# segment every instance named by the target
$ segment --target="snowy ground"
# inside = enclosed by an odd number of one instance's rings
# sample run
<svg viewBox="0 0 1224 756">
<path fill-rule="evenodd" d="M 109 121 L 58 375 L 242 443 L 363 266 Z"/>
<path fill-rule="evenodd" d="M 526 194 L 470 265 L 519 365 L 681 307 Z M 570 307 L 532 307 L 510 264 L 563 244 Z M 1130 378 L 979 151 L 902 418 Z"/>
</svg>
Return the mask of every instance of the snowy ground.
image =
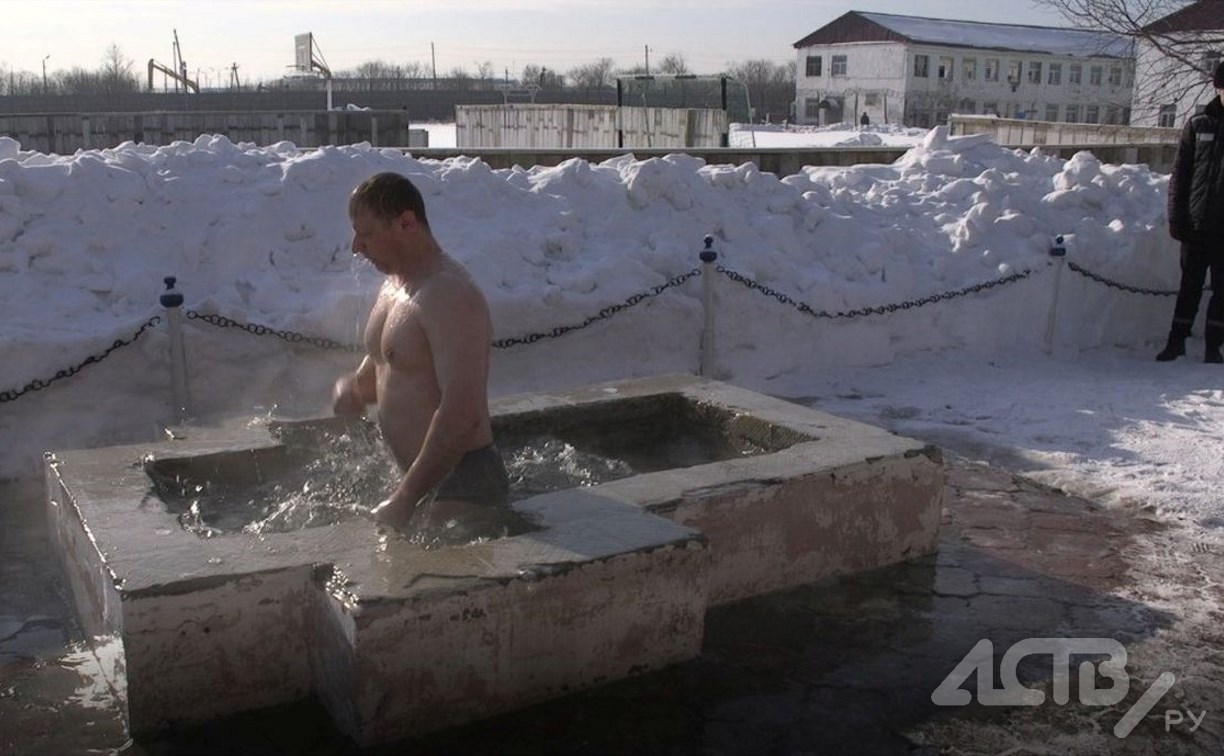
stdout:
<svg viewBox="0 0 1224 756">
<path fill-rule="evenodd" d="M 966 296 L 857 317 L 817 318 L 719 276 L 718 342 L 721 373 L 730 380 L 920 437 L 1107 501 L 1179 518 L 1209 537 L 1224 533 L 1222 434 L 1224 369 L 1201 364 L 1201 342 L 1192 343 L 1190 358 L 1163 365 L 1151 360 L 1167 329 L 1173 299 L 1112 289 L 1049 263 L 1051 238 L 1064 233 L 1070 261 L 1114 281 L 1166 291 L 1177 285 L 1176 248 L 1164 232 L 1167 177 L 1138 166 L 1107 166 L 1084 152 L 1070 161 L 1003 149 L 979 137 L 951 138 L 942 130 L 913 134 L 880 129 L 756 131 L 758 146 L 766 140 L 911 140 L 912 149 L 895 164 L 813 169 L 780 178 L 746 166 L 712 165 L 680 154 L 641 162 L 626 156 L 595 165 L 576 159 L 552 168 L 494 170 L 472 158 L 432 161 L 360 145 L 303 152 L 287 143 L 262 148 L 210 136 L 161 148 L 129 144 L 62 157 L 38 154 L 0 137 L 0 393 L 0 478 L 34 474 L 43 450 L 151 439 L 170 416 L 164 321 L 101 361 L 39 390 L 22 391 L 128 339 L 154 314 L 164 275 L 178 276 L 190 310 L 353 343 L 379 278 L 351 255 L 344 197 L 358 181 L 379 170 L 400 170 L 419 182 L 442 245 L 468 266 L 490 301 L 498 339 L 569 325 L 696 267 L 702 236 L 712 234 L 723 265 L 814 309 L 833 313 L 913 301 L 986 283 L 1007 282 Z M 614 317 L 563 337 L 495 351 L 491 391 L 496 395 L 657 373 L 696 370 L 701 323 L 700 280 L 692 279 Z M 325 412 L 329 383 L 356 358 L 196 321 L 186 323 L 193 409 L 202 418 L 238 413 L 315 414 Z M 449 126 L 431 126 L 431 144 L 440 147 Z M 1057 281 L 1057 320 L 1046 334 Z"/>
</svg>

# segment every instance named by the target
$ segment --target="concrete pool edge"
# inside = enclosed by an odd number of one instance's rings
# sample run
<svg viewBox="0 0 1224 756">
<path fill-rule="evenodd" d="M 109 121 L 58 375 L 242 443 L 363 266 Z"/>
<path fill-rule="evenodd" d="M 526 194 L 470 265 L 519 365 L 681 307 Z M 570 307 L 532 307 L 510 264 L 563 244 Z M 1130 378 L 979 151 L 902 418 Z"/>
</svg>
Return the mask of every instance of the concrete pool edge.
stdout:
<svg viewBox="0 0 1224 756">
<path fill-rule="evenodd" d="M 48 510 L 61 561 L 70 574 L 79 614 L 92 614 L 94 627 L 124 638 L 130 727 L 136 732 L 317 694 L 357 743 L 373 744 L 471 720 L 696 656 L 706 607 L 933 552 L 942 500 L 942 462 L 936 449 L 874 428 L 713 381 L 685 376 L 663 376 L 497 400 L 491 404 L 496 417 L 662 393 L 677 393 L 810 439 L 767 454 L 636 476 L 584 489 L 545 494 L 519 503 L 527 511 L 552 523 L 542 531 L 425 557 L 394 538 L 383 538 L 364 520 L 286 533 L 201 538 L 178 527 L 176 518 L 148 499 L 149 482 L 139 463 L 150 452 L 172 457 L 276 446 L 267 426 L 217 430 L 189 429 L 176 440 L 47 456 Z M 548 646 L 572 649 L 567 669 L 555 669 L 544 650 L 521 643 L 521 637 L 547 637 L 556 621 L 572 624 L 580 618 L 579 629 Z M 467 641 L 448 646 L 422 616 L 449 612 L 450 635 Z M 481 627 L 472 617 L 513 618 L 519 628 L 504 638 Z M 292 672 L 275 682 L 246 659 L 270 657 Z M 275 648 L 259 646 L 252 637 L 295 637 Z M 600 649 L 582 640 L 591 628 L 605 629 Z M 385 695 L 414 679 L 416 696 Z M 594 598 L 593 586 L 622 584 L 620 590 Z M 410 647 L 429 648 L 430 661 L 401 647 L 411 637 Z M 445 691 L 454 688 L 480 704 L 466 705 Z M 430 689 L 422 680 L 449 676 L 449 684 Z M 483 672 L 463 660 L 484 655 Z M 511 660 L 517 672 L 492 674 Z M 226 689 L 224 697 L 191 692 Z M 535 617 L 520 617 L 535 600 Z"/>
</svg>

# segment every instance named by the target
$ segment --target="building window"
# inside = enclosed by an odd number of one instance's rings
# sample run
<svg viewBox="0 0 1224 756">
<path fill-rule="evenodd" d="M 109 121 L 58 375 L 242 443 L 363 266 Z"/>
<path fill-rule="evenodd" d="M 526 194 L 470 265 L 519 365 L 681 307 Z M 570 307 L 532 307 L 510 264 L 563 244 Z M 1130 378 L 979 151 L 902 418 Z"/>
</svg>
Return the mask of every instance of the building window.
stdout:
<svg viewBox="0 0 1224 756">
<path fill-rule="evenodd" d="M 843 77 L 847 75 L 847 55 L 833 55 L 831 58 L 831 75 L 835 77 Z"/>
<path fill-rule="evenodd" d="M 1032 84 L 1041 84 L 1042 78 L 1042 62 L 1029 62 L 1027 81 Z"/>
<path fill-rule="evenodd" d="M 972 81 L 976 79 L 977 69 L 977 62 L 975 58 L 965 58 L 962 63 L 963 78 L 967 81 Z"/>
<path fill-rule="evenodd" d="M 982 112 L 988 115 L 998 115 L 998 102 L 988 101 L 983 103 Z"/>
<path fill-rule="evenodd" d="M 950 81 L 953 76 L 953 69 L 954 61 L 952 57 L 941 57 L 939 61 L 938 74 L 938 79 L 946 81 Z"/>
<path fill-rule="evenodd" d="M 1059 106 L 1054 104 L 1047 104 L 1045 114 L 1045 120 L 1047 121 L 1054 122 L 1058 120 L 1059 110 Z"/>
<path fill-rule="evenodd" d="M 1085 108 L 1085 112 L 1084 123 L 1099 123 L 1099 106 L 1095 105 L 1087 105 Z"/>
<path fill-rule="evenodd" d="M 974 114 L 976 105 L 975 101 L 968 99 L 962 99 L 959 103 L 958 108 L 958 112 L 962 114 Z"/>
<path fill-rule="evenodd" d="M 1070 64 L 1068 78 L 1069 84 L 1078 85 L 1082 83 L 1082 64 Z"/>
<path fill-rule="evenodd" d="M 1090 73 L 1089 82 L 1091 86 L 1101 86 L 1102 82 L 1103 69 L 1102 66 L 1090 66 Z"/>
<path fill-rule="evenodd" d="M 1020 61 L 1010 61 L 1008 67 L 1007 81 L 1014 87 L 1019 85 L 1022 65 Z"/>
<path fill-rule="evenodd" d="M 929 56 L 925 55 L 914 55 L 914 78 L 929 78 Z"/>
<path fill-rule="evenodd" d="M 1202 55 L 1200 66 L 1202 70 L 1206 75 L 1211 76 L 1221 60 L 1221 54 L 1218 52 L 1207 52 Z"/>
<path fill-rule="evenodd" d="M 1170 104 L 1161 107 L 1159 111 L 1158 120 L 1158 126 L 1163 127 L 1176 127 L 1176 105 Z"/>
<path fill-rule="evenodd" d="M 1113 105 L 1111 105 L 1106 107 L 1105 119 L 1105 123 L 1113 125 L 1121 123 L 1120 116 L 1120 108 Z"/>
<path fill-rule="evenodd" d="M 984 80 L 993 82 L 998 81 L 998 77 L 1000 68 L 998 59 L 986 59 L 984 66 Z"/>
<path fill-rule="evenodd" d="M 806 61 L 806 69 L 805 74 L 809 77 L 818 77 L 822 76 L 822 56 L 807 56 Z"/>
<path fill-rule="evenodd" d="M 820 104 L 821 100 L 818 96 L 817 98 L 804 98 L 804 115 L 806 119 L 819 120 L 820 112 Z"/>
<path fill-rule="evenodd" d="M 1122 82 L 1122 70 L 1121 66 L 1111 66 L 1109 74 L 1109 85 L 1114 87 L 1121 86 Z"/>
<path fill-rule="evenodd" d="M 1058 63 L 1051 63 L 1049 66 L 1047 80 L 1047 84 L 1056 86 L 1061 84 L 1062 65 Z"/>
<path fill-rule="evenodd" d="M 865 94 L 865 105 L 868 107 L 879 107 L 879 92 L 869 92 Z"/>
<path fill-rule="evenodd" d="M 1067 105 L 1065 112 L 1065 121 L 1068 123 L 1076 123 L 1079 119 L 1079 105 Z"/>
</svg>

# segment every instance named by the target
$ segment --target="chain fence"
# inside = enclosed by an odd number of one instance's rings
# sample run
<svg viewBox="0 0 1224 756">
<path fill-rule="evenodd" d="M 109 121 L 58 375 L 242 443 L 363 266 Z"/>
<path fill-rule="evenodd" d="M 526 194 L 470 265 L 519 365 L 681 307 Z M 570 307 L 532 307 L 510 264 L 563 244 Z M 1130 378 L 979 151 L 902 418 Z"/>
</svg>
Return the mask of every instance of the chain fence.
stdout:
<svg viewBox="0 0 1224 756">
<path fill-rule="evenodd" d="M 218 314 L 203 314 L 193 310 L 186 310 L 185 315 L 188 320 L 198 320 L 220 328 L 232 328 L 244 331 L 251 334 L 260 336 L 269 335 L 291 343 L 304 343 L 324 350 L 341 350 L 353 353 L 365 352 L 362 345 L 345 344 L 326 338 L 310 336 L 296 332 L 278 329 L 263 325 L 241 322 Z"/>
<path fill-rule="evenodd" d="M 11 402 L 30 392 L 40 391 L 47 388 L 57 381 L 65 379 L 75 375 L 88 366 L 100 363 L 117 350 L 135 343 L 142 336 L 146 330 L 159 324 L 163 319 L 156 315 L 151 317 L 139 326 L 130 339 L 117 338 L 101 353 L 90 355 L 76 365 L 57 371 L 50 379 L 35 379 L 19 389 L 0 391 L 0 404 Z"/>
<path fill-rule="evenodd" d="M 715 265 L 714 270 L 734 282 L 795 309 L 802 314 L 821 319 L 846 319 L 895 313 L 963 297 L 1019 282 L 1031 277 L 1036 271 L 1029 269 L 963 288 L 896 303 L 832 312 L 815 308 L 767 285 L 722 265 Z M 607 306 L 576 324 L 558 326 L 547 331 L 493 340 L 492 348 L 504 349 L 559 337 L 589 327 L 653 298 L 702 274 L 702 268 L 693 268 L 649 289 L 630 296 L 622 302 Z M 238 329 L 257 336 L 272 336 L 290 343 L 305 344 L 322 349 L 361 353 L 365 346 L 338 342 L 334 340 L 237 320 L 221 315 L 185 310 L 186 318 L 221 328 Z M 103 352 L 89 356 L 80 363 L 56 372 L 51 378 L 32 380 L 20 389 L 0 391 L 0 404 L 11 402 L 29 393 L 42 390 L 56 382 L 75 375 L 87 366 L 99 363 L 116 351 L 135 342 L 145 331 L 161 323 L 161 316 L 153 316 L 141 324 L 130 339 L 118 338 Z M 1176 296 L 1177 292 L 1144 288 L 1117 282 L 1092 272 L 1073 262 L 1066 261 L 1072 271 L 1107 287 L 1130 293 L 1152 296 Z"/>
<path fill-rule="evenodd" d="M 784 293 L 780 292 L 718 264 L 716 270 L 731 280 L 796 309 L 802 313 L 816 318 L 835 319 L 844 319 L 892 313 L 916 308 L 942 301 L 950 300 L 1024 280 L 1033 274 L 1032 269 L 1010 274 L 998 279 L 969 286 L 962 289 L 932 295 L 918 299 L 873 307 L 867 307 L 845 311 L 831 312 L 814 309 L 805 303 L 796 301 Z"/>
<path fill-rule="evenodd" d="M 621 303 L 605 307 L 596 314 L 585 318 L 580 324 L 555 327 L 548 332 L 535 333 L 520 337 L 511 337 L 494 340 L 491 346 L 502 349 L 525 344 L 531 344 L 546 338 L 556 338 L 571 332 L 586 328 L 601 320 L 607 319 L 646 300 L 656 297 L 668 289 L 682 284 L 701 273 L 698 267 L 678 275 L 661 284 L 657 285 L 648 290 L 631 296 Z"/>
<path fill-rule="evenodd" d="M 1073 262 L 1067 261 L 1068 268 L 1077 273 L 1093 281 L 1108 287 L 1135 294 L 1164 297 L 1177 295 L 1178 291 L 1149 289 L 1116 282 L 1087 270 Z M 1204 290 L 1210 290 L 1209 286 Z"/>
</svg>

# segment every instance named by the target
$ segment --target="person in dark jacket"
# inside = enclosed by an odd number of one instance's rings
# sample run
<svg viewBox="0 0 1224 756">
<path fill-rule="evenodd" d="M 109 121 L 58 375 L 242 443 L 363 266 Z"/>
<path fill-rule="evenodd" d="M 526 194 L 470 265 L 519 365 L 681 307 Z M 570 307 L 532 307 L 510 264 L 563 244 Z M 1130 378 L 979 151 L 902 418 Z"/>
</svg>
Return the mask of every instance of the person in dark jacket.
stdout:
<svg viewBox="0 0 1224 756">
<path fill-rule="evenodd" d="M 1167 343 L 1155 359 L 1168 362 L 1185 354 L 1185 343 L 1197 314 L 1208 269 L 1211 273 L 1212 291 L 1206 314 L 1204 362 L 1224 363 L 1221 348 L 1224 343 L 1224 62 L 1214 70 L 1213 81 L 1217 94 L 1202 112 L 1191 117 L 1182 130 L 1169 186 L 1168 203 L 1169 236 L 1180 242 L 1181 280 Z"/>
</svg>

